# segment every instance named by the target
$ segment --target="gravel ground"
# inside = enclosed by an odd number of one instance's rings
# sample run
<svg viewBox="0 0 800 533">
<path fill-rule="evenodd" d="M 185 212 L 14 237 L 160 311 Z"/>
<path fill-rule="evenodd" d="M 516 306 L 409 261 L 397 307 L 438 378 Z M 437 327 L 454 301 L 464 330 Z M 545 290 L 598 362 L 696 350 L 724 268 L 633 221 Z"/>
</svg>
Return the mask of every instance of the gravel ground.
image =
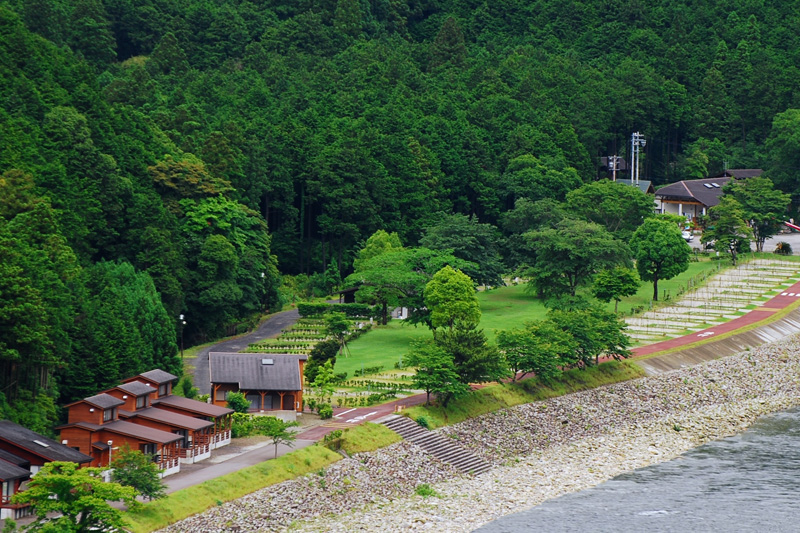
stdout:
<svg viewBox="0 0 800 533">
<path fill-rule="evenodd" d="M 406 442 L 341 461 L 322 472 L 271 487 L 177 523 L 164 531 L 258 531 L 358 531 L 470 531 L 498 517 L 529 508 L 556 496 L 596 485 L 622 472 L 670 459 L 705 442 L 741 432 L 761 415 L 800 404 L 800 335 L 691 368 L 504 410 L 443 429 L 443 433 L 497 466 L 491 471 L 476 477 L 463 476 Z M 430 484 L 439 497 L 422 498 L 414 493 L 420 483 Z"/>
</svg>

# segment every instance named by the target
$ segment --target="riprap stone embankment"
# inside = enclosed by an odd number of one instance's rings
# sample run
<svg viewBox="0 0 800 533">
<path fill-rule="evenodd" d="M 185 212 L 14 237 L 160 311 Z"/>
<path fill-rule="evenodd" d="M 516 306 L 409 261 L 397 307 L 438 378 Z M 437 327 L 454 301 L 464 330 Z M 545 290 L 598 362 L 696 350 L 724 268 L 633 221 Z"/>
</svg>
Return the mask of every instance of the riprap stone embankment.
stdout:
<svg viewBox="0 0 800 533">
<path fill-rule="evenodd" d="M 591 487 L 618 474 L 672 458 L 700 444 L 744 431 L 758 416 L 800 404 L 800 337 L 796 336 L 746 352 L 690 368 L 522 406 L 483 416 L 441 430 L 464 446 L 498 466 L 491 471 L 477 477 L 459 476 L 454 470 L 405 443 L 343 460 L 321 473 L 273 486 L 173 525 L 166 531 L 279 531 L 292 525 L 292 531 L 470 531 L 500 516 L 528 508 L 562 494 Z M 416 485 L 429 483 L 440 497 L 423 498 L 414 494 Z"/>
</svg>

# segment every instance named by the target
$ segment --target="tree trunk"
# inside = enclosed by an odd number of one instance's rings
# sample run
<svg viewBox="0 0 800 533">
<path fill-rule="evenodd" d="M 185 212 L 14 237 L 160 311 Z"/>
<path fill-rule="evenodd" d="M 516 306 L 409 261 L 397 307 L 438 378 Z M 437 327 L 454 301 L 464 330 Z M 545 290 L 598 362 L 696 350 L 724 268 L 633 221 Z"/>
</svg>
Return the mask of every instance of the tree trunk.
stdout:
<svg viewBox="0 0 800 533">
<path fill-rule="evenodd" d="M 656 275 L 653 280 L 654 290 L 653 297 L 653 301 L 658 301 L 658 278 Z"/>
<path fill-rule="evenodd" d="M 388 321 L 388 304 L 385 300 L 383 303 L 382 312 L 382 325 L 387 325 Z"/>
</svg>

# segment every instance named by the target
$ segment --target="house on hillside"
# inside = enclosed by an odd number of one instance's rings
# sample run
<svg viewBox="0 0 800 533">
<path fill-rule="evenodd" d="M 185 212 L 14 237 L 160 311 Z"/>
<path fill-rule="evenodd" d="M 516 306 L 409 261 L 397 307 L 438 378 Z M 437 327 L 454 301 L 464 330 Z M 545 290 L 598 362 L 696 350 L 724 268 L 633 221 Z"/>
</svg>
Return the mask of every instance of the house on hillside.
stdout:
<svg viewBox="0 0 800 533">
<path fill-rule="evenodd" d="M 250 402 L 250 410 L 255 412 L 270 411 L 284 411 L 301 412 L 303 407 L 303 372 L 307 355 L 248 353 L 232 353 L 210 352 L 209 357 L 209 368 L 213 404 L 220 406 L 226 405 L 228 393 L 242 391 Z"/>
<path fill-rule="evenodd" d="M 53 461 L 66 461 L 86 465 L 92 462 L 92 457 L 84 454 L 66 445 L 55 441 L 10 421 L 2 420 L 0 424 L 0 483 L 2 483 L 2 495 L 0 499 L 0 519 L 18 519 L 30 513 L 29 506 L 13 504 L 9 501 L 13 495 L 24 489 L 24 482 L 39 471 L 44 464 Z"/>
<path fill-rule="evenodd" d="M 122 381 L 127 384 L 135 382 L 143 383 L 152 386 L 157 392 L 151 399 L 151 405 L 159 409 L 208 421 L 214 423 L 210 429 L 209 442 L 211 450 L 230 444 L 231 438 L 231 427 L 233 410 L 226 407 L 207 403 L 172 394 L 172 387 L 178 377 L 162 370 L 155 369 Z"/>
<path fill-rule="evenodd" d="M 703 179 L 685 180 L 670 184 L 659 189 L 655 192 L 656 208 L 658 213 L 676 214 L 696 222 L 698 217 L 707 214 L 708 210 L 718 204 L 723 193 L 722 188 L 732 179 L 740 180 L 759 176 L 764 172 L 760 169 L 729 169 L 720 175 Z"/>
</svg>

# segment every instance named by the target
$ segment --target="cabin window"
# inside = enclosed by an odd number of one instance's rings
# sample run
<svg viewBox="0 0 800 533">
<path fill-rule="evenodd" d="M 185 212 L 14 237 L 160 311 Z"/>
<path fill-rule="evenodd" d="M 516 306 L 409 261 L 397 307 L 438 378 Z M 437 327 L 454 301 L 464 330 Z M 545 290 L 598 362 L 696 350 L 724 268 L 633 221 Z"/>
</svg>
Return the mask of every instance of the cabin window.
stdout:
<svg viewBox="0 0 800 533">
<path fill-rule="evenodd" d="M 13 486 L 12 481 L 6 481 L 2 483 L 2 498 L 5 503 L 8 499 L 13 495 Z"/>
<path fill-rule="evenodd" d="M 111 421 L 113 418 L 113 409 L 105 409 L 103 412 L 103 421 L 106 422 Z"/>
<path fill-rule="evenodd" d="M 160 386 L 159 384 L 158 393 L 159 397 L 165 396 L 167 393 L 167 384 L 161 384 Z"/>
<path fill-rule="evenodd" d="M 147 455 L 155 455 L 156 453 L 156 444 L 154 443 L 149 443 L 141 445 L 141 452 Z"/>
<path fill-rule="evenodd" d="M 138 396 L 136 399 L 136 408 L 138 409 L 146 407 L 147 403 L 147 396 Z"/>
</svg>

